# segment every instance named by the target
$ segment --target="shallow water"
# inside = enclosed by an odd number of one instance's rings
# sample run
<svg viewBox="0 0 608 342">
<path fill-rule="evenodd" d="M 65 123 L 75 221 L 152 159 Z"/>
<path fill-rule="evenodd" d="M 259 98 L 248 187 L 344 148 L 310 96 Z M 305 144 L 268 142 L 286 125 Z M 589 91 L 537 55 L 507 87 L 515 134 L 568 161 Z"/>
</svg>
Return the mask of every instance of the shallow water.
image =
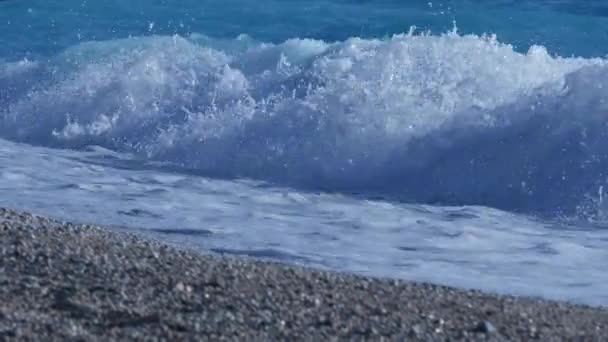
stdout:
<svg viewBox="0 0 608 342">
<path fill-rule="evenodd" d="M 537 1 L 473 1 L 425 2 L 267 1 L 263 7 L 235 0 L 221 3 L 192 1 L 175 6 L 167 2 L 69 1 L 58 3 L 0 1 L 0 205 L 29 209 L 49 215 L 139 231 L 162 240 L 221 253 L 242 254 L 331 269 L 607 305 L 605 290 L 608 235 L 604 219 L 607 86 L 605 6 L 599 2 Z"/>
</svg>

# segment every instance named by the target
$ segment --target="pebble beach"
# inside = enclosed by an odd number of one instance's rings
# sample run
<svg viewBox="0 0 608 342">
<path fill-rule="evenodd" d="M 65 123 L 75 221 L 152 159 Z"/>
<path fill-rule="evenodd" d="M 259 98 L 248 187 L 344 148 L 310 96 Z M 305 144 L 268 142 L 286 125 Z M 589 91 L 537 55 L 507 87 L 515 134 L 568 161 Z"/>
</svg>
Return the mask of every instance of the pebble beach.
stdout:
<svg viewBox="0 0 608 342">
<path fill-rule="evenodd" d="M 546 341 L 608 341 L 608 309 L 530 298 L 511 297 L 421 283 L 363 277 L 342 273 L 334 273 L 249 259 L 210 255 L 166 245 L 134 235 L 88 225 L 72 224 L 9 209 L 0 209 L 0 341 L 43 340 L 103 341 L 114 340 L 294 340 L 505 341 L 539 340 Z"/>
</svg>

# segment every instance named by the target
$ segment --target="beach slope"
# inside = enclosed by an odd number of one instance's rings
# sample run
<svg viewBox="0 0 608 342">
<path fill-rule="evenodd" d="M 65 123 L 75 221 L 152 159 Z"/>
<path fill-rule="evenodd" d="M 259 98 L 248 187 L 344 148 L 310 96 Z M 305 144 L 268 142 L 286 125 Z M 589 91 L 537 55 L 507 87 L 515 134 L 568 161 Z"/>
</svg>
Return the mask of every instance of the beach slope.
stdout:
<svg viewBox="0 0 608 342">
<path fill-rule="evenodd" d="M 464 340 L 608 340 L 608 310 L 536 299 L 502 296 L 427 284 L 361 277 L 348 274 L 325 272 L 246 259 L 211 256 L 176 248 L 135 236 L 92 226 L 65 223 L 21 212 L 0 209 L 0 340 L 95 340 L 104 341 L 117 339 L 154 340 L 382 340 L 423 340 L 427 341 Z"/>
</svg>

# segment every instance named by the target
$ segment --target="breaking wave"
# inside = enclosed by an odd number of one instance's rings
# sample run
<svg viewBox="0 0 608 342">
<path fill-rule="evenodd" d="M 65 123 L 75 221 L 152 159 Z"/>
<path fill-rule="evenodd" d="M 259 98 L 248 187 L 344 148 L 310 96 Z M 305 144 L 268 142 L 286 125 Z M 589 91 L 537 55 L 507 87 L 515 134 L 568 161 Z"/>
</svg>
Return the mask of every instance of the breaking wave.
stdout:
<svg viewBox="0 0 608 342">
<path fill-rule="evenodd" d="M 354 38 L 334 43 L 305 39 L 292 39 L 280 44 L 261 43 L 244 36 L 231 40 L 217 40 L 202 36 L 161 36 L 85 43 L 71 48 L 48 60 L 0 62 L 0 137 L 42 146 L 76 149 L 95 145 L 116 151 L 132 153 L 144 161 L 160 161 L 208 176 L 227 178 L 245 177 L 308 189 L 388 196 L 410 201 L 449 204 L 477 204 L 512 210 L 551 213 L 570 213 L 601 202 L 607 167 L 608 70 L 604 59 L 566 58 L 551 55 L 541 46 L 534 46 L 523 54 L 489 36 L 461 35 L 454 31 L 439 35 L 408 33 L 380 40 Z"/>
</svg>

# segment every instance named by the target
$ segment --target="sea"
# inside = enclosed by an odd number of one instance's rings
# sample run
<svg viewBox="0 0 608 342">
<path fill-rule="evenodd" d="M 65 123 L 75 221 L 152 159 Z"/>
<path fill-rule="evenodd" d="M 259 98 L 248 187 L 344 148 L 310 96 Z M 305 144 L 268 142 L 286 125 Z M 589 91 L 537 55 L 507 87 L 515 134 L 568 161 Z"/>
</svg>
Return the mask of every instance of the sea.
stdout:
<svg viewBox="0 0 608 342">
<path fill-rule="evenodd" d="M 458 0 L 447 1 L 345 0 L 129 0 L 1 0 L 0 5 L 0 206 L 27 210 L 74 222 L 96 223 L 206 253 L 251 257 L 329 270 L 478 289 L 496 293 L 531 296 L 599 306 L 608 305 L 608 3 L 597 0 Z"/>
</svg>

